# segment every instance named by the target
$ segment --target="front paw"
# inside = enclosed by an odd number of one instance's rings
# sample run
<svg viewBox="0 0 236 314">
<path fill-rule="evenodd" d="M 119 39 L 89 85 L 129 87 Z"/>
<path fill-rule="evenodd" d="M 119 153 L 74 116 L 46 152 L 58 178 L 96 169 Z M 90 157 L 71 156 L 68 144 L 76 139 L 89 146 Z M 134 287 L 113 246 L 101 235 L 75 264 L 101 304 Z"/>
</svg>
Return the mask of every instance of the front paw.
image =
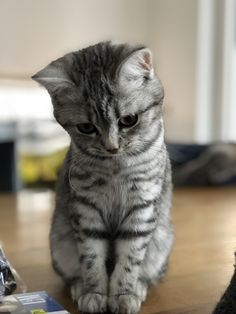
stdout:
<svg viewBox="0 0 236 314">
<path fill-rule="evenodd" d="M 88 293 L 79 297 L 78 302 L 78 308 L 81 312 L 88 313 L 102 313 L 107 311 L 107 296 L 105 295 L 94 293 Z"/>
<path fill-rule="evenodd" d="M 74 300 L 72 301 L 77 301 L 82 294 L 82 285 L 80 281 L 75 282 L 71 287 L 70 290 L 72 299 Z"/>
<path fill-rule="evenodd" d="M 119 295 L 117 296 L 110 296 L 108 301 L 108 305 L 109 309 L 112 313 L 127 314 L 135 314 L 139 312 L 141 305 L 141 301 L 137 296 L 133 295 Z"/>
</svg>

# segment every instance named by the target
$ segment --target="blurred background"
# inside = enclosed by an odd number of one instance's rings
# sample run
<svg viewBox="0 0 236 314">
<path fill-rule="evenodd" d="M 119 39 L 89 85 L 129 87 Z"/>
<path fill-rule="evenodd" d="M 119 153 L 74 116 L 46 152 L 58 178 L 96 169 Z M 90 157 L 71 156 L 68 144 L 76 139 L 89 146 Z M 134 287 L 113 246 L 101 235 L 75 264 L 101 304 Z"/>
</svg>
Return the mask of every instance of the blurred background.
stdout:
<svg viewBox="0 0 236 314">
<path fill-rule="evenodd" d="M 175 184 L 217 185 L 234 183 L 236 171 L 236 104 L 236 0 L 99 0 L 52 0 L 48 1 L 14 0 L 0 0 L 0 191 L 15 191 L 24 187 L 54 187 L 55 180 L 69 142 L 67 135 L 54 121 L 50 99 L 47 92 L 29 78 L 33 74 L 53 60 L 64 54 L 103 40 L 114 40 L 122 42 L 143 43 L 153 50 L 155 68 L 164 85 L 166 95 L 164 108 L 166 128 L 166 138 L 172 161 Z"/>
<path fill-rule="evenodd" d="M 3 243 L 6 255 L 19 272 L 28 287 L 28 291 L 46 290 L 55 297 L 72 313 L 77 313 L 59 278 L 51 270 L 48 237 L 55 196 L 53 192 L 58 173 L 69 144 L 69 137 L 53 118 L 51 101 L 47 92 L 31 79 L 32 75 L 55 59 L 67 53 L 104 40 L 146 44 L 153 52 L 155 69 L 165 88 L 164 112 L 166 141 L 172 163 L 174 184 L 179 187 L 174 190 L 173 207 L 173 218 L 176 240 L 166 281 L 158 287 L 153 288 L 143 313 L 186 313 L 209 314 L 223 293 L 232 273 L 233 253 L 236 249 L 235 242 L 236 218 L 235 206 L 236 160 L 236 0 L 33 0 L 0 0 L 0 239 Z"/>
</svg>

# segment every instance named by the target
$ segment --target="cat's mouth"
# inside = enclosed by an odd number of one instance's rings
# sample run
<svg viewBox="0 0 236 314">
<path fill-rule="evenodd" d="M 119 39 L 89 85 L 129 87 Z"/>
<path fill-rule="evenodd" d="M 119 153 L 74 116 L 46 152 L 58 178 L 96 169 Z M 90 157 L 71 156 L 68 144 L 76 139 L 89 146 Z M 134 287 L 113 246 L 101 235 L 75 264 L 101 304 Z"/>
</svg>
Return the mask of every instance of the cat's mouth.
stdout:
<svg viewBox="0 0 236 314">
<path fill-rule="evenodd" d="M 106 152 L 108 153 L 104 152 L 104 154 L 102 151 L 101 153 L 97 153 L 98 156 L 104 157 L 108 157 L 112 158 L 113 157 L 117 157 L 122 155 L 125 153 L 120 152 L 114 153 L 110 153 Z"/>
<path fill-rule="evenodd" d="M 95 156 L 104 157 L 109 158 L 116 157 L 124 155 L 124 151 L 122 151 L 120 150 L 114 153 L 114 152 L 103 151 L 98 149 L 91 149 L 90 148 L 89 153 Z"/>
</svg>

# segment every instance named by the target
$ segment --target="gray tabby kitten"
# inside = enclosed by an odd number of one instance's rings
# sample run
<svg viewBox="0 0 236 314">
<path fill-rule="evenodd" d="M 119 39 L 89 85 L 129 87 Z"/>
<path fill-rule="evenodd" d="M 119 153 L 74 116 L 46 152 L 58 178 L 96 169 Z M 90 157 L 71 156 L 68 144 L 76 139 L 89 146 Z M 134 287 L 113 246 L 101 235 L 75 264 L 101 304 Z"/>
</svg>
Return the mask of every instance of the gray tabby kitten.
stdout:
<svg viewBox="0 0 236 314">
<path fill-rule="evenodd" d="M 145 47 L 105 42 L 69 54 L 51 63 L 32 78 L 47 88 L 52 100 L 55 118 L 70 135 L 71 143 L 59 178 L 55 208 L 50 235 L 51 252 L 54 268 L 70 286 L 73 299 L 77 301 L 80 311 L 89 313 L 104 312 L 108 309 L 115 313 L 137 313 L 146 297 L 148 286 L 161 278 L 165 272 L 173 240 L 173 235 L 170 217 L 171 195 L 171 173 L 169 159 L 164 142 L 164 136 L 162 115 L 163 89 L 158 78 L 154 75 L 151 52 Z"/>
</svg>

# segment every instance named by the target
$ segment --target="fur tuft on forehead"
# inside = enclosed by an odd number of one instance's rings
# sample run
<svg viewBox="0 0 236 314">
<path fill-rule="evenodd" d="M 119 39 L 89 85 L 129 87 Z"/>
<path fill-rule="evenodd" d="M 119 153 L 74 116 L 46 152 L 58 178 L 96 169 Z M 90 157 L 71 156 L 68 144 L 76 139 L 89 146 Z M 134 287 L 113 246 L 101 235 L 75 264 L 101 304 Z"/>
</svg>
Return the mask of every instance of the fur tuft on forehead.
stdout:
<svg viewBox="0 0 236 314">
<path fill-rule="evenodd" d="M 133 80 L 137 83 L 137 79 L 144 79 L 151 78 L 153 74 L 152 60 L 152 56 L 150 51 L 142 46 L 133 46 L 126 44 L 114 44 L 110 42 L 102 42 L 84 49 L 70 53 L 52 62 L 44 68 L 31 77 L 36 81 L 47 89 L 51 96 L 58 88 L 62 88 L 64 86 L 75 86 L 80 87 L 83 80 L 87 80 L 90 84 L 97 83 L 99 80 L 104 79 L 108 80 L 112 83 L 114 83 L 118 80 L 128 81 Z"/>
<path fill-rule="evenodd" d="M 116 113 L 117 118 L 122 114 L 128 114 L 131 112 L 142 111 L 152 103 L 157 102 L 163 97 L 163 88 L 157 76 L 154 76 L 152 57 L 152 53 L 149 49 L 139 45 L 119 44 L 115 44 L 111 42 L 103 42 L 68 54 L 52 62 L 34 75 L 32 78 L 44 87 L 45 87 L 50 95 L 54 109 L 54 115 L 57 121 L 64 126 L 66 123 L 75 124 L 84 114 L 82 113 L 88 113 L 90 106 L 98 116 L 108 118 L 111 106 Z"/>
</svg>

